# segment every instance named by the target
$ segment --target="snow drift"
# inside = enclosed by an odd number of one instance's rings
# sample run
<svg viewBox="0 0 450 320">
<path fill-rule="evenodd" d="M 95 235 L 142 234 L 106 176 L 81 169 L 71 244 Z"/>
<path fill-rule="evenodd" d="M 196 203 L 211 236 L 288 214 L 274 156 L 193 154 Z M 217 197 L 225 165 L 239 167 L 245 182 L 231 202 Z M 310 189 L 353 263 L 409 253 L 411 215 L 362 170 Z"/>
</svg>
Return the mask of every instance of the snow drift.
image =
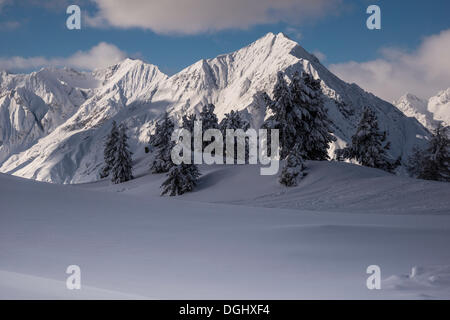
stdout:
<svg viewBox="0 0 450 320">
<path fill-rule="evenodd" d="M 38 299 L 47 298 L 82 299 L 133 299 L 140 298 L 163 299 L 397 299 L 450 298 L 448 271 L 450 264 L 448 249 L 450 242 L 449 184 L 398 178 L 378 170 L 343 163 L 309 162 L 309 174 L 297 187 L 288 190 L 258 174 L 257 167 L 239 166 L 207 167 L 196 192 L 173 198 L 156 196 L 162 176 L 145 175 L 124 184 L 112 186 L 106 181 L 74 186 L 53 185 L 0 174 L 0 298 Z M 382 290 L 368 290 L 366 286 L 366 267 L 375 264 L 381 266 Z M 81 290 L 66 290 L 66 267 L 74 264 L 81 267 Z M 419 266 L 413 276 L 402 276 L 415 266 Z"/>
</svg>

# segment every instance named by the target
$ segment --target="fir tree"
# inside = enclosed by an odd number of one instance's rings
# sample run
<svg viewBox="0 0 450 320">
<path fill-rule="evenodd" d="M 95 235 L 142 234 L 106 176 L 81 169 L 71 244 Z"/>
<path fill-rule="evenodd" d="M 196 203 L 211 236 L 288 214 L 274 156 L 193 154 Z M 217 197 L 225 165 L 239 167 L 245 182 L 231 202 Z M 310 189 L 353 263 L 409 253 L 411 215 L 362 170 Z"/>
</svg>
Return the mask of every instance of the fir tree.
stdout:
<svg viewBox="0 0 450 320">
<path fill-rule="evenodd" d="M 155 134 L 150 137 L 150 143 L 156 150 L 154 159 L 151 165 L 151 169 L 152 173 L 163 173 L 169 171 L 173 164 L 171 157 L 171 153 L 174 143 L 171 139 L 174 128 L 174 123 L 166 112 L 162 121 L 156 125 Z"/>
<path fill-rule="evenodd" d="M 296 128 L 297 134 L 301 136 L 296 138 L 296 143 L 299 143 L 300 149 L 304 154 L 306 159 L 311 160 L 316 160 L 320 161 L 329 159 L 328 152 L 329 144 L 337 140 L 332 134 L 332 123 L 327 114 L 327 111 L 324 106 L 322 96 L 320 81 L 315 79 L 310 75 L 305 72 L 301 78 L 297 72 L 293 78 L 291 85 L 292 98 L 295 106 L 293 110 Z"/>
<path fill-rule="evenodd" d="M 109 135 L 107 136 L 104 149 L 104 166 L 101 170 L 100 174 L 100 178 L 105 178 L 109 175 L 112 168 L 115 162 L 115 156 L 117 143 L 119 136 L 119 132 L 117 128 L 117 125 L 115 121 L 112 122 L 112 127 Z"/>
<path fill-rule="evenodd" d="M 162 188 L 161 195 L 167 194 L 171 196 L 181 195 L 187 192 L 192 191 L 197 184 L 197 181 L 200 175 L 197 165 L 193 164 L 183 164 L 172 166 L 167 175 L 167 179 L 162 183 L 161 188 Z"/>
<path fill-rule="evenodd" d="M 114 164 L 112 168 L 112 182 L 116 184 L 125 182 L 133 179 L 132 170 L 132 154 L 129 149 L 128 141 L 128 137 L 126 133 L 127 128 L 123 123 L 119 127 L 119 135 L 116 148 L 115 155 L 115 159 Z"/>
<path fill-rule="evenodd" d="M 183 140 L 183 144 L 184 144 L 190 148 L 193 152 L 194 140 L 194 128 L 195 122 L 197 119 L 197 118 L 196 114 L 192 114 L 188 115 L 184 115 L 182 118 L 182 124 L 181 128 L 185 129 L 190 132 L 191 136 L 191 141 L 189 142 L 184 142 Z"/>
<path fill-rule="evenodd" d="M 290 149 L 294 144 L 296 131 L 291 120 L 293 120 L 289 115 L 291 112 L 293 105 L 291 92 L 282 72 L 277 72 L 277 81 L 273 90 L 273 100 L 268 99 L 268 108 L 272 114 L 264 123 L 262 127 L 266 129 L 279 129 L 280 149 L 281 158 L 286 158 Z M 267 145 L 270 146 L 270 133 L 268 137 Z M 268 97 L 266 94 L 266 100 Z"/>
<path fill-rule="evenodd" d="M 202 123 L 202 137 L 206 130 L 211 129 L 219 129 L 219 126 L 218 119 L 215 113 L 214 114 L 215 106 L 212 104 L 208 104 L 204 105 L 201 112 L 200 111 L 200 116 Z M 207 141 L 203 141 L 203 142 L 202 149 L 203 147 L 202 153 L 204 149 L 204 148 L 210 144 L 213 140 L 209 142 Z"/>
<path fill-rule="evenodd" d="M 214 112 L 215 108 L 214 104 L 208 104 L 204 105 L 201 112 L 200 111 L 200 116 L 202 123 L 202 128 L 203 132 L 209 129 L 217 129 L 219 128 L 218 119 L 215 113 Z"/>
<path fill-rule="evenodd" d="M 229 113 L 225 114 L 225 116 L 219 124 L 219 128 L 224 138 L 224 158 L 226 155 L 226 129 L 235 130 L 241 129 L 245 132 L 250 128 L 250 124 L 247 120 L 243 119 L 240 113 L 233 110 Z M 244 157 L 245 157 L 244 162 L 248 158 L 249 148 L 248 143 L 248 138 L 242 139 L 238 139 L 236 136 L 234 139 L 234 158 L 235 162 L 238 158 L 238 154 L 237 153 L 239 149 L 238 143 L 245 143 L 244 148 L 245 152 Z"/>
<path fill-rule="evenodd" d="M 184 115 L 182 118 L 182 128 L 187 130 L 193 134 L 195 121 L 197 120 L 197 115 L 195 114 L 192 114 L 188 115 Z"/>
<path fill-rule="evenodd" d="M 376 115 L 370 108 L 365 108 L 364 112 L 356 131 L 351 140 L 351 143 L 347 145 L 344 149 L 339 149 L 335 151 L 336 159 L 340 161 L 353 159 L 357 160 L 360 165 L 384 170 L 392 173 L 398 165 L 399 161 L 394 163 L 388 158 L 387 151 L 390 147 L 390 143 L 386 143 L 386 132 L 380 132 Z"/>
<path fill-rule="evenodd" d="M 289 154 L 286 160 L 286 164 L 283 169 L 280 175 L 279 180 L 280 183 L 288 187 L 297 186 L 299 180 L 300 180 L 306 175 L 304 171 L 306 167 L 305 167 L 303 158 L 305 154 L 301 150 L 300 144 L 296 144 Z"/>
<path fill-rule="evenodd" d="M 450 150 L 449 127 L 443 127 L 440 123 L 430 140 L 426 149 L 424 150 L 415 149 L 412 155 L 409 159 L 407 167 L 408 170 L 411 175 L 420 179 L 450 182 Z"/>
<path fill-rule="evenodd" d="M 305 159 L 314 160 L 325 160 L 329 159 L 327 151 L 330 143 L 336 140 L 331 133 L 331 122 L 324 107 L 321 94 L 320 82 L 314 79 L 308 74 L 304 73 L 302 77 L 295 73 L 289 86 L 284 77 L 283 73 L 279 72 L 277 76 L 277 82 L 274 88 L 273 95 L 273 99 L 268 101 L 268 107 L 272 114 L 263 124 L 263 128 L 270 129 L 278 129 L 280 138 L 280 154 L 283 159 L 287 157 L 290 151 L 297 144 L 301 151 L 304 152 Z"/>
</svg>

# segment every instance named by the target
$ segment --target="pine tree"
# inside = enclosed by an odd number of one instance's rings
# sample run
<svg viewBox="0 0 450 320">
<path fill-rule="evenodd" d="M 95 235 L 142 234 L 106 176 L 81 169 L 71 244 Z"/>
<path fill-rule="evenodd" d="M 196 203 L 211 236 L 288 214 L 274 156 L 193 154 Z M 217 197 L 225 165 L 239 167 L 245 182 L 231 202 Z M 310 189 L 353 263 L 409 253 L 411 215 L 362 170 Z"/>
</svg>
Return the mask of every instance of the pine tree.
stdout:
<svg viewBox="0 0 450 320">
<path fill-rule="evenodd" d="M 220 123 L 219 128 L 224 138 L 224 158 L 226 155 L 226 129 L 236 130 L 240 129 L 246 132 L 250 128 L 250 124 L 247 120 L 243 119 L 240 113 L 233 110 L 229 113 L 225 114 L 225 116 Z M 245 143 L 244 149 L 245 151 L 244 158 L 245 156 L 244 162 L 248 157 L 249 151 L 249 147 L 247 143 L 248 139 L 237 139 L 235 136 L 234 141 L 234 158 L 235 162 L 238 158 L 238 154 L 237 153 L 239 149 L 238 143 Z"/>
<path fill-rule="evenodd" d="M 193 134 L 195 121 L 197 120 L 197 115 L 195 114 L 192 114 L 188 115 L 183 115 L 182 120 L 182 128 L 187 130 Z"/>
<path fill-rule="evenodd" d="M 173 164 L 171 157 L 171 153 L 174 143 L 171 139 L 174 128 L 174 123 L 166 111 L 162 121 L 156 125 L 155 134 L 150 137 L 150 143 L 156 150 L 154 159 L 151 165 L 151 169 L 152 173 L 163 173 L 169 171 Z"/>
<path fill-rule="evenodd" d="M 100 174 L 100 178 L 105 178 L 109 175 L 112 168 L 115 162 L 115 156 L 117 143 L 119 136 L 119 132 L 117 128 L 117 125 L 115 121 L 112 122 L 112 127 L 109 135 L 107 136 L 104 149 L 104 166 L 101 170 Z"/>
<path fill-rule="evenodd" d="M 195 114 L 191 114 L 189 115 L 184 115 L 182 118 L 182 124 L 181 128 L 184 129 L 185 129 L 190 132 L 191 136 L 191 141 L 186 144 L 187 143 L 183 141 L 183 144 L 187 145 L 190 149 L 191 151 L 195 151 L 193 150 L 194 142 L 194 129 L 195 121 L 197 121 L 197 115 Z M 192 156 L 193 158 L 193 153 Z"/>
<path fill-rule="evenodd" d="M 290 84 L 288 85 L 282 72 L 277 73 L 277 82 L 274 88 L 273 95 L 273 99 L 268 101 L 268 107 L 272 114 L 263 124 L 263 128 L 270 129 L 278 129 L 280 138 L 280 154 L 282 159 L 286 158 L 293 147 L 297 144 L 304 154 L 305 159 L 314 160 L 325 160 L 329 159 L 327 151 L 330 143 L 336 140 L 332 134 L 331 127 L 332 124 L 327 115 L 327 111 L 324 107 L 321 94 L 320 82 L 314 79 L 305 72 L 301 78 L 296 71 Z"/>
<path fill-rule="evenodd" d="M 390 143 L 386 143 L 386 132 L 380 132 L 376 115 L 370 108 L 365 108 L 362 117 L 355 133 L 352 137 L 351 142 L 343 149 L 339 149 L 335 151 L 336 159 L 340 161 L 347 159 L 356 159 L 360 165 L 384 170 L 392 173 L 398 165 L 400 161 L 393 162 L 388 158 L 387 151 L 390 147 Z"/>
<path fill-rule="evenodd" d="M 420 179 L 450 182 L 450 150 L 449 127 L 444 127 L 440 124 L 434 132 L 425 150 L 420 150 L 416 148 L 413 153 L 408 162 L 407 169 L 411 175 Z"/>
<path fill-rule="evenodd" d="M 300 180 L 306 175 L 304 171 L 306 167 L 305 167 L 303 158 L 305 154 L 301 150 L 300 144 L 296 144 L 289 154 L 286 160 L 286 164 L 283 169 L 280 175 L 279 180 L 280 183 L 288 187 L 297 186 L 299 180 Z"/>
<path fill-rule="evenodd" d="M 291 86 L 292 97 L 295 107 L 292 112 L 297 116 L 293 118 L 296 119 L 297 135 L 301 135 L 299 139 L 297 136 L 296 143 L 300 143 L 300 150 L 305 153 L 305 158 L 309 160 L 316 160 L 320 161 L 329 159 L 328 152 L 329 144 L 337 140 L 332 134 L 332 123 L 328 116 L 323 102 L 320 81 L 315 79 L 310 75 L 305 72 L 301 78 L 297 72 L 293 78 Z"/>
<path fill-rule="evenodd" d="M 201 112 L 200 111 L 200 116 L 202 123 L 202 137 L 206 130 L 211 129 L 219 129 L 219 126 L 218 119 L 215 113 L 214 114 L 215 106 L 212 104 L 208 104 L 204 105 Z M 203 149 L 210 144 L 212 142 L 204 141 L 203 142 L 202 147 Z"/>
<path fill-rule="evenodd" d="M 273 90 L 273 100 L 268 99 L 268 108 L 272 114 L 264 123 L 262 127 L 266 129 L 279 129 L 280 149 L 280 154 L 282 159 L 286 158 L 290 149 L 294 144 L 296 132 L 292 122 L 293 119 L 289 116 L 293 107 L 292 94 L 282 72 L 277 72 L 277 81 Z M 267 145 L 270 146 L 270 133 L 268 137 Z"/>
<path fill-rule="evenodd" d="M 133 179 L 132 170 L 132 154 L 129 149 L 128 141 L 128 137 L 126 133 L 127 128 L 123 123 L 119 127 L 119 135 L 115 155 L 115 161 L 112 170 L 112 182 L 116 184 L 125 182 Z"/>
<path fill-rule="evenodd" d="M 200 117 L 202 122 L 202 126 L 203 132 L 209 129 L 217 129 L 219 128 L 218 119 L 215 113 L 214 112 L 215 108 L 214 104 L 208 104 L 204 105 L 201 112 L 200 113 Z"/>
<path fill-rule="evenodd" d="M 171 196 L 181 195 L 187 192 L 192 191 L 197 184 L 197 181 L 200 175 L 197 165 L 193 164 L 183 164 L 172 166 L 167 174 L 167 179 L 162 183 L 161 188 L 162 188 L 161 195 L 167 194 Z"/>
</svg>

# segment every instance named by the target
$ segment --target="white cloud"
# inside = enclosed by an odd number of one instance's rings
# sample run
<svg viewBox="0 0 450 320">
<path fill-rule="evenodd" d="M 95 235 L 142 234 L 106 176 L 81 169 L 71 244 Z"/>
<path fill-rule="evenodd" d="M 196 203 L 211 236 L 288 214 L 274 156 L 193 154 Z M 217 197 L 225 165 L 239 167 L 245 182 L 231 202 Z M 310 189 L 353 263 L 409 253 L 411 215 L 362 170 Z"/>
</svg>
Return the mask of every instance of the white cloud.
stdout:
<svg viewBox="0 0 450 320">
<path fill-rule="evenodd" d="M 0 57 L 0 70 L 15 70 L 34 69 L 45 66 L 65 66 L 72 67 L 84 70 L 91 70 L 98 68 L 106 67 L 114 64 L 122 60 L 126 57 L 126 54 L 114 45 L 102 42 L 87 51 L 79 51 L 68 57 L 56 57 L 52 58 L 38 57 Z"/>
<path fill-rule="evenodd" d="M 424 98 L 428 98 L 434 95 L 439 91 L 450 87 L 450 61 L 449 57 L 450 47 L 450 29 L 443 31 L 439 34 L 425 38 L 417 50 L 413 52 L 406 52 L 399 49 L 391 48 L 385 48 L 380 51 L 381 57 L 375 60 L 361 63 L 353 62 L 334 64 L 330 66 L 330 70 L 345 81 L 358 83 L 360 86 L 389 101 L 397 99 L 402 95 L 409 92 Z"/>
<path fill-rule="evenodd" d="M 95 16 L 86 18 L 86 22 L 92 26 L 99 27 L 112 26 L 122 28 L 140 28 L 147 29 L 160 33 L 185 34 L 194 34 L 229 29 L 244 29 L 259 24 L 286 22 L 296 24 L 307 19 L 323 16 L 335 11 L 342 0 L 219 0 L 163 0 L 130 0 L 124 1 L 94 0 L 97 4 L 99 10 Z"/>
</svg>

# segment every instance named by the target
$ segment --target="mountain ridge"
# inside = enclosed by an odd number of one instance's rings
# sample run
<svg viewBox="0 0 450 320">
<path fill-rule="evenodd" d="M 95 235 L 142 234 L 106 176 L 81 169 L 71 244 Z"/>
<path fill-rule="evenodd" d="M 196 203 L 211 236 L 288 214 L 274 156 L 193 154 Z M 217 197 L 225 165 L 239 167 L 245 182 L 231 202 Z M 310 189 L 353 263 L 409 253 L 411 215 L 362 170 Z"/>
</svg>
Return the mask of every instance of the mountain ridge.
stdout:
<svg viewBox="0 0 450 320">
<path fill-rule="evenodd" d="M 407 116 L 414 118 L 427 128 L 431 132 L 441 123 L 445 126 L 450 126 L 450 87 L 446 90 L 439 91 L 437 95 L 430 98 L 428 100 L 420 98 L 410 93 L 405 94 L 396 101 L 392 103 Z"/>
<path fill-rule="evenodd" d="M 231 110 L 241 111 L 255 127 L 260 125 L 266 115 L 266 111 L 260 101 L 254 100 L 254 94 L 259 91 L 265 91 L 271 95 L 277 72 L 282 71 L 289 77 L 296 71 L 309 73 L 321 82 L 325 105 L 333 122 L 337 142 L 330 147 L 330 154 L 351 139 L 364 107 L 368 106 L 374 109 L 379 119 L 381 129 L 386 130 L 392 146 L 392 157 L 406 157 L 414 145 L 424 143 L 422 138 L 428 134 L 427 130 L 414 120 L 406 117 L 394 106 L 365 91 L 356 85 L 346 83 L 327 70 L 314 55 L 310 54 L 297 43 L 282 34 L 268 34 L 239 50 L 209 59 L 202 59 L 169 77 L 159 70 L 157 66 L 128 58 L 113 66 L 86 73 L 62 69 L 40 82 L 28 75 L 18 75 L 27 81 L 15 82 L 33 90 L 32 82 L 36 87 L 35 94 L 49 106 L 56 101 L 63 101 L 57 110 L 69 109 L 68 118 L 59 119 L 52 113 L 50 117 L 56 125 L 37 137 L 28 138 L 28 147 L 23 150 L 13 148 L 23 144 L 20 138 L 24 132 L 10 122 L 12 106 L 0 99 L 0 124 L 6 123 L 15 130 L 0 130 L 0 171 L 28 178 L 57 183 L 71 183 L 88 182 L 98 179 L 97 173 L 103 162 L 102 146 L 112 121 L 125 122 L 129 128 L 130 146 L 136 157 L 144 156 L 143 148 L 157 121 L 166 110 L 179 122 L 185 113 L 198 113 L 204 103 L 214 103 L 219 120 Z M 6 87 L 3 75 L 0 79 L 0 98 L 12 85 Z M 26 123 L 32 127 L 33 118 L 28 116 Z M 87 88 L 72 87 L 68 84 L 78 84 Z M 65 100 L 55 98 L 66 93 Z M 70 102 L 69 93 L 76 103 Z"/>
</svg>

